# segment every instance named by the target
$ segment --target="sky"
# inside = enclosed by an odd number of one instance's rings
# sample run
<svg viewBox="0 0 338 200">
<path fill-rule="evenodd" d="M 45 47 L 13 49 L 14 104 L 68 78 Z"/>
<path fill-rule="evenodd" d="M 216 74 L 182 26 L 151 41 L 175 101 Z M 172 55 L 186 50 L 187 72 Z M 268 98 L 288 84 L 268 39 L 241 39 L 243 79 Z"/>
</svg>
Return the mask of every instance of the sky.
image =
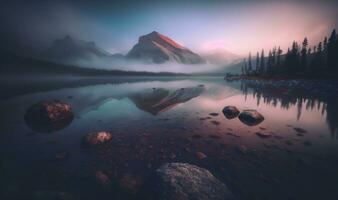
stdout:
<svg viewBox="0 0 338 200">
<path fill-rule="evenodd" d="M 293 40 L 302 41 L 305 36 L 309 39 L 310 45 L 314 45 L 330 34 L 333 29 L 338 27 L 338 1 L 286 0 L 281 1 L 247 0 L 174 0 L 166 1 L 150 0 L 146 1 L 134 0 L 110 1 L 106 0 L 98 1 L 87 0 L 81 1 L 67 1 L 33 0 L 29 1 L 13 0 L 1 4 L 0 13 L 2 29 L 1 33 L 1 49 L 13 51 L 29 51 L 42 50 L 48 47 L 54 39 L 69 35 L 75 38 L 94 42 L 99 46 L 112 53 L 127 53 L 137 41 L 139 36 L 149 33 L 155 30 L 170 37 L 179 43 L 198 53 L 211 51 L 217 49 L 223 49 L 239 55 L 246 55 L 250 52 L 270 49 L 276 46 L 281 46 L 284 52 Z"/>
</svg>

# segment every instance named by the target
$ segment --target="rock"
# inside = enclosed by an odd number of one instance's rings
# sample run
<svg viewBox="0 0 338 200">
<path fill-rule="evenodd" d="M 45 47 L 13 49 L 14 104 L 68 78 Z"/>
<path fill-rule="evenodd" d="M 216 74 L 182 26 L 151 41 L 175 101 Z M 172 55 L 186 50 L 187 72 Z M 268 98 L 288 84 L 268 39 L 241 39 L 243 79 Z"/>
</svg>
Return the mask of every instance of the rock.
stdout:
<svg viewBox="0 0 338 200">
<path fill-rule="evenodd" d="M 235 106 L 226 106 L 222 111 L 224 115 L 227 119 L 232 119 L 237 117 L 240 112 Z"/>
<path fill-rule="evenodd" d="M 296 127 L 296 128 L 293 129 L 298 133 L 306 133 L 308 132 L 304 129 Z"/>
<path fill-rule="evenodd" d="M 271 134 L 266 132 L 255 132 L 255 134 L 261 138 L 267 138 L 271 137 Z"/>
<path fill-rule="evenodd" d="M 213 120 L 209 122 L 213 123 L 212 124 L 216 125 L 220 125 L 220 122 L 218 121 Z"/>
<path fill-rule="evenodd" d="M 143 184 L 142 180 L 138 177 L 131 174 L 124 174 L 119 181 L 120 186 L 125 190 L 131 193 L 135 193 L 140 189 Z"/>
<path fill-rule="evenodd" d="M 90 133 L 85 136 L 83 142 L 84 145 L 87 146 L 96 146 L 107 142 L 112 139 L 112 134 L 108 132 L 102 131 L 100 132 L 94 133 Z"/>
<path fill-rule="evenodd" d="M 239 115 L 239 117 L 240 121 L 249 126 L 254 126 L 260 124 L 264 119 L 264 118 L 260 113 L 255 110 L 243 110 Z"/>
<path fill-rule="evenodd" d="M 96 179 L 101 185 L 105 187 L 109 185 L 110 183 L 110 178 L 102 171 L 97 171 L 95 174 Z"/>
<path fill-rule="evenodd" d="M 207 156 L 202 152 L 196 152 L 196 154 L 195 154 L 197 158 L 201 160 L 206 158 Z"/>
<path fill-rule="evenodd" d="M 246 154 L 247 152 L 248 151 L 246 146 L 245 145 L 241 145 L 238 147 L 238 151 L 243 154 Z"/>
<path fill-rule="evenodd" d="M 234 199 L 233 195 L 226 185 L 221 182 L 211 174 L 208 170 L 192 165 L 185 163 L 167 163 L 156 170 L 156 177 L 157 187 L 158 191 L 156 193 L 159 197 L 156 199 L 167 200 L 227 200 Z"/>
<path fill-rule="evenodd" d="M 237 133 L 227 132 L 227 135 L 234 137 L 240 137 L 240 135 L 236 134 Z"/>
<path fill-rule="evenodd" d="M 222 137 L 220 135 L 212 134 L 208 136 L 211 138 L 214 139 L 220 139 Z"/>
<path fill-rule="evenodd" d="M 69 104 L 56 100 L 50 101 L 43 101 L 35 104 L 30 107 L 26 112 L 24 118 L 27 125 L 33 130 L 39 132 L 51 132 L 59 130 L 64 128 L 68 126 L 72 121 L 74 117 L 71 107 Z"/>
</svg>

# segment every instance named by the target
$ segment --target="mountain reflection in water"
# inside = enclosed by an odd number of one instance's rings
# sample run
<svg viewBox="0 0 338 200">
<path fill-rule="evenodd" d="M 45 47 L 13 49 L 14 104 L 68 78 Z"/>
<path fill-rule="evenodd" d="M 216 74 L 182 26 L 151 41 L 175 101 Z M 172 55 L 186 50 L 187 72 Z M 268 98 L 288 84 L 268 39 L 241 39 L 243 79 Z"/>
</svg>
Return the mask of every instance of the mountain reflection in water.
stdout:
<svg viewBox="0 0 338 200">
<path fill-rule="evenodd" d="M 200 95 L 204 91 L 204 87 L 205 86 L 201 85 L 197 87 L 183 88 L 172 91 L 166 89 L 160 88 L 155 88 L 143 91 L 139 93 L 131 95 L 130 98 L 135 104 L 138 108 L 154 115 L 156 115 L 162 112 L 169 110 L 179 104 L 184 103 Z"/>
</svg>

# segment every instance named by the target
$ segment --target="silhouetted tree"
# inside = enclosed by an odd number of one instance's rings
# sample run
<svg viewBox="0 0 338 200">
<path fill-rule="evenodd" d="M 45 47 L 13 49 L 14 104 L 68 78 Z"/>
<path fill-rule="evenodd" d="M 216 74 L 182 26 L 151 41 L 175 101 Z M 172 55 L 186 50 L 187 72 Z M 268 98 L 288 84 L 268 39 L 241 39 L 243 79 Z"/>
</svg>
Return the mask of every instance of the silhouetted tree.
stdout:
<svg viewBox="0 0 338 200">
<path fill-rule="evenodd" d="M 264 51 L 263 48 L 261 52 L 260 63 L 260 71 L 259 69 L 260 73 L 260 74 L 264 74 L 265 70 L 265 60 Z"/>
<path fill-rule="evenodd" d="M 306 37 L 303 41 L 302 45 L 301 56 L 301 66 L 304 72 L 305 71 L 307 70 L 307 51 L 308 41 Z"/>
<path fill-rule="evenodd" d="M 283 51 L 282 51 L 280 47 L 278 47 L 277 54 L 277 70 L 276 68 L 277 73 L 280 73 L 281 69 L 280 70 L 281 66 L 281 55 Z"/>
<path fill-rule="evenodd" d="M 250 75 L 252 72 L 252 67 L 251 56 L 251 52 L 249 53 L 248 62 L 248 73 L 246 74 Z"/>
<path fill-rule="evenodd" d="M 259 66 L 260 68 L 259 61 L 259 52 L 257 52 L 256 57 L 256 69 L 255 70 L 256 76 L 259 71 Z"/>
<path fill-rule="evenodd" d="M 248 62 L 245 61 L 243 69 L 245 75 L 268 75 L 273 76 L 277 75 L 292 76 L 322 76 L 326 75 L 338 77 L 338 36 L 335 30 L 333 30 L 329 38 L 325 37 L 323 41 L 318 43 L 319 44 L 309 49 L 309 43 L 307 38 L 305 37 L 301 44 L 293 41 L 291 46 L 283 56 L 283 52 L 280 47 L 275 47 L 270 50 L 267 57 L 264 56 L 264 51 L 263 48 L 260 55 L 257 51 L 256 60 L 256 68 L 253 69 L 251 58 L 251 53 L 249 53 Z"/>
<path fill-rule="evenodd" d="M 246 59 L 244 59 L 244 74 L 247 75 L 248 75 L 248 69 Z"/>
<path fill-rule="evenodd" d="M 337 71 L 337 37 L 336 30 L 333 30 L 329 39 L 327 46 L 327 63 L 328 67 L 331 72 Z"/>
</svg>

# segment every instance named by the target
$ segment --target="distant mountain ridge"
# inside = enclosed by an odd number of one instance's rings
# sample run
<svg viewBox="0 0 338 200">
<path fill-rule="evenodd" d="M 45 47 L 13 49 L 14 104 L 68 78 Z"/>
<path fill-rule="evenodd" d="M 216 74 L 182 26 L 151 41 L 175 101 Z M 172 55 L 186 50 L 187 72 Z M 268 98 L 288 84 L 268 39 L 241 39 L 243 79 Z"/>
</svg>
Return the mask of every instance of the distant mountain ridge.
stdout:
<svg viewBox="0 0 338 200">
<path fill-rule="evenodd" d="M 110 53 L 100 48 L 93 42 L 88 42 L 76 39 L 73 38 L 69 36 L 65 36 L 64 38 L 54 40 L 53 44 L 43 53 L 43 56 L 50 59 L 56 59 L 60 58 L 65 59 L 69 58 L 70 59 L 79 58 L 84 59 L 82 58 L 90 59 L 94 57 L 100 58 L 101 57 L 108 57 L 113 55 Z"/>
<path fill-rule="evenodd" d="M 168 37 L 161 34 L 155 31 L 154 31 L 149 34 L 141 36 L 138 41 L 128 53 L 127 58 L 133 59 L 142 60 L 154 63 L 162 63 L 170 61 L 185 64 L 194 64 L 205 63 L 205 60 L 199 55 L 184 47 Z"/>
</svg>

